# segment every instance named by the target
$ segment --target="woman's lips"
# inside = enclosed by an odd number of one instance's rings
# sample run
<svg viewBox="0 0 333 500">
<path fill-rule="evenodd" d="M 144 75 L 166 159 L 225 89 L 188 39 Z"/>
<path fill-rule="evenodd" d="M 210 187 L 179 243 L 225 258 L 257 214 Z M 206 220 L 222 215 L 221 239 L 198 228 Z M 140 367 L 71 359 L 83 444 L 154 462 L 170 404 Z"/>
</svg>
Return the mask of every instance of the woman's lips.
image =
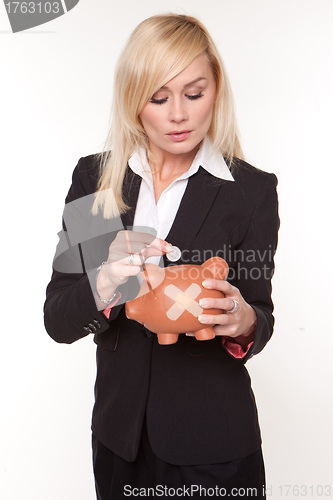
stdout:
<svg viewBox="0 0 333 500">
<path fill-rule="evenodd" d="M 184 140 L 188 137 L 191 132 L 192 131 L 185 130 L 187 131 L 176 132 L 172 132 L 168 134 L 167 134 L 172 140 L 176 142 L 180 142 Z"/>
</svg>

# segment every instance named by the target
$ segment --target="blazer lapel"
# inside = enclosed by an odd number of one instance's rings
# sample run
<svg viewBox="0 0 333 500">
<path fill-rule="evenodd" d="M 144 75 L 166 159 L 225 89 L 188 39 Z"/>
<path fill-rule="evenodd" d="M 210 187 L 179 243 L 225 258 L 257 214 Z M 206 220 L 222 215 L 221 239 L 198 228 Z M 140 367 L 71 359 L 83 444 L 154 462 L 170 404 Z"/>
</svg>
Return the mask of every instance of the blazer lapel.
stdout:
<svg viewBox="0 0 333 500">
<path fill-rule="evenodd" d="M 173 245 L 177 246 L 180 250 L 189 249 L 195 237 L 204 223 L 207 216 L 223 183 L 229 181 L 221 181 L 212 176 L 200 166 L 198 172 L 190 177 L 176 216 L 170 231 L 165 239 Z M 164 255 L 164 267 L 171 264 Z M 174 263 L 179 265 L 179 262 Z"/>
<path fill-rule="evenodd" d="M 134 173 L 128 165 L 125 176 L 123 186 L 123 192 L 124 200 L 129 207 L 130 205 L 130 210 L 123 214 L 121 214 L 121 218 L 123 225 L 125 229 L 133 226 L 135 211 L 138 198 L 139 191 L 142 180 L 140 176 Z"/>
</svg>

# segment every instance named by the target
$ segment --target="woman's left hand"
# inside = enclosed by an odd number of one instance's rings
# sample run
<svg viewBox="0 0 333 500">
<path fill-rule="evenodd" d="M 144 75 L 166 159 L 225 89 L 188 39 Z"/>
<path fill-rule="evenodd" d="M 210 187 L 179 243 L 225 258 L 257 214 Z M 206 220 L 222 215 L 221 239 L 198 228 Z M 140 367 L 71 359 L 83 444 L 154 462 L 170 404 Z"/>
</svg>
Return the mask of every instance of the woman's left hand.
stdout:
<svg viewBox="0 0 333 500">
<path fill-rule="evenodd" d="M 221 314 L 212 315 L 202 313 L 198 319 L 203 324 L 215 324 L 213 328 L 216 335 L 232 337 L 235 342 L 240 344 L 242 347 L 246 347 L 254 338 L 254 332 L 257 318 L 254 310 L 243 298 L 239 290 L 228 282 L 224 280 L 214 279 L 208 279 L 203 282 L 203 286 L 208 289 L 213 289 L 221 291 L 225 296 L 225 298 L 204 298 L 199 301 L 200 306 L 204 309 L 222 309 Z"/>
</svg>

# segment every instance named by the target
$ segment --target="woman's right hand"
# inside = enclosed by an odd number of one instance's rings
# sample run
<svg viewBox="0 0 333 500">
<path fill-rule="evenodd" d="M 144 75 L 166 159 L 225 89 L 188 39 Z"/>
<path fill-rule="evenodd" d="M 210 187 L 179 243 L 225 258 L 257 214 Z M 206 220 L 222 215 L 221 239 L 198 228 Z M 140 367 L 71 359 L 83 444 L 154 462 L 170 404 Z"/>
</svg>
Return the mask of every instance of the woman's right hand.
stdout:
<svg viewBox="0 0 333 500">
<path fill-rule="evenodd" d="M 137 276 L 142 270 L 142 266 L 149 257 L 163 255 L 171 250 L 171 245 L 163 240 L 148 233 L 135 232 L 135 231 L 122 230 L 118 232 L 116 237 L 109 247 L 108 259 L 102 267 L 98 274 L 96 284 L 96 288 L 99 295 L 106 300 L 112 296 L 118 287 L 126 282 L 130 276 Z"/>
</svg>

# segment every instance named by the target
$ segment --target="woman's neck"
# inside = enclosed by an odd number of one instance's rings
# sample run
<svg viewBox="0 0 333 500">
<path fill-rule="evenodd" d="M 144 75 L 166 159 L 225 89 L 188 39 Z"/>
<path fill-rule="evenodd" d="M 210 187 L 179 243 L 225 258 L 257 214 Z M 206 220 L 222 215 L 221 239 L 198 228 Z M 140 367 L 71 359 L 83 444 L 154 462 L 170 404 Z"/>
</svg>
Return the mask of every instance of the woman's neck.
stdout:
<svg viewBox="0 0 333 500">
<path fill-rule="evenodd" d="M 188 153 L 177 155 L 162 151 L 157 154 L 156 152 L 152 151 L 153 159 L 155 159 L 148 162 L 150 166 L 154 181 L 157 180 L 157 181 L 166 182 L 170 179 L 170 183 L 176 178 L 188 171 L 192 164 L 198 150 L 199 146 Z"/>
</svg>

